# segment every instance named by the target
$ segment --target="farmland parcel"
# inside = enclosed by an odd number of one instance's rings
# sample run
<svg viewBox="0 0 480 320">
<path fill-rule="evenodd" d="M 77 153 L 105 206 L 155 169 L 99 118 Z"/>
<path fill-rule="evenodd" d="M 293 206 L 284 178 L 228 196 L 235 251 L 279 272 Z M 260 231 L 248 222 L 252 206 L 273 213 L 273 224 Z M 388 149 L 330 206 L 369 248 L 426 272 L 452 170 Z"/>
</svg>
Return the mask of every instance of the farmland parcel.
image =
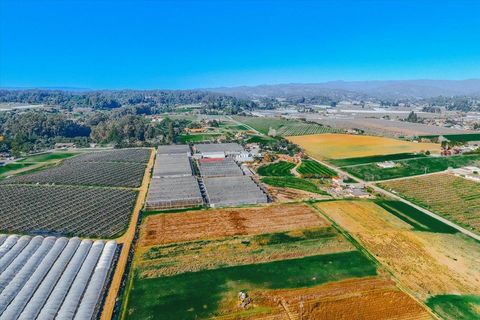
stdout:
<svg viewBox="0 0 480 320">
<path fill-rule="evenodd" d="M 468 229 L 480 234 L 480 185 L 476 182 L 449 174 L 436 174 L 433 175 L 387 182 L 381 184 L 383 188 L 394 190 L 413 202 L 425 207 L 454 222 Z"/>
<path fill-rule="evenodd" d="M 223 319 L 337 319 L 352 317 L 370 319 L 431 319 L 426 310 L 398 288 L 386 277 L 377 275 L 375 263 L 361 253 L 327 221 L 306 205 L 292 204 L 254 208 L 197 211 L 148 216 L 142 228 L 132 278 L 133 282 L 124 315 L 129 318 L 193 319 L 219 317 Z M 247 292 L 251 300 L 246 308 L 239 306 L 239 291 Z"/>
<path fill-rule="evenodd" d="M 413 295 L 425 302 L 436 297 L 448 294 L 458 294 L 457 306 L 461 306 L 471 295 L 478 296 L 480 292 L 480 270 L 477 265 L 480 260 L 480 244 L 473 240 L 459 233 L 449 233 L 447 229 L 441 228 L 423 219 L 416 219 L 414 212 L 405 213 L 402 219 L 397 216 L 403 213 L 404 208 L 393 205 L 401 211 L 394 214 L 386 211 L 372 202 L 362 201 L 330 201 L 316 204 L 322 211 L 347 231 L 370 251 L 400 282 Z M 451 308 L 445 311 L 451 317 L 455 318 L 456 308 Z M 418 223 L 433 231 L 417 231 Z M 471 312 L 476 312 L 478 318 L 479 312 L 470 304 Z M 412 219 L 417 226 L 412 225 L 407 219 Z"/>
<path fill-rule="evenodd" d="M 322 159 L 335 159 L 381 155 L 418 152 L 426 151 L 439 152 L 439 145 L 431 143 L 418 143 L 374 136 L 368 136 L 341 134 L 319 134 L 317 135 L 293 136 L 287 138 L 291 141 L 301 146 L 307 153 L 315 158 Z"/>
</svg>

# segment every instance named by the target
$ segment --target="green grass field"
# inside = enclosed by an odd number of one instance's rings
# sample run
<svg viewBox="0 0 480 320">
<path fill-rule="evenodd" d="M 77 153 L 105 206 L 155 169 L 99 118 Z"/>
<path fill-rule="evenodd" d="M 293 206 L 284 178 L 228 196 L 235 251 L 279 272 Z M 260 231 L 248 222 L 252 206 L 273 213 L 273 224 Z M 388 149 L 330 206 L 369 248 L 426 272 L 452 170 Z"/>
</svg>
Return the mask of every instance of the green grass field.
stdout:
<svg viewBox="0 0 480 320">
<path fill-rule="evenodd" d="M 461 319 L 470 320 L 480 319 L 480 296 L 476 295 L 437 295 L 429 298 L 426 304 L 429 307 L 443 319 L 448 320 L 456 320 Z"/>
<path fill-rule="evenodd" d="M 54 152 L 52 153 L 46 153 L 30 156 L 18 161 L 19 162 L 29 163 L 34 162 L 46 162 L 58 160 L 62 160 L 76 155 L 80 153 L 76 152 Z"/>
<path fill-rule="evenodd" d="M 319 188 L 316 184 L 309 180 L 293 177 L 264 177 L 260 180 L 267 184 L 272 186 L 277 187 L 291 188 L 310 192 L 325 195 L 327 195 L 327 193 Z"/>
<path fill-rule="evenodd" d="M 463 142 L 476 141 L 480 141 L 480 133 L 472 133 L 470 134 L 452 134 L 442 135 L 442 136 L 451 141 Z M 423 136 L 419 136 L 419 138 L 431 139 L 435 139 L 440 136 L 438 135 L 427 135 Z"/>
<path fill-rule="evenodd" d="M 262 176 L 293 176 L 293 174 L 289 171 L 295 167 L 295 164 L 290 162 L 283 161 L 279 161 L 279 162 L 269 164 L 262 166 L 258 168 L 257 173 Z"/>
<path fill-rule="evenodd" d="M 4 166 L 1 166 L 0 169 L 0 176 L 7 176 L 10 172 L 22 169 L 30 166 L 34 164 L 30 163 L 25 163 L 13 162 L 15 163 L 10 163 Z"/>
<path fill-rule="evenodd" d="M 345 167 L 344 170 L 361 179 L 368 181 L 386 180 L 396 178 L 412 176 L 443 171 L 448 169 L 449 167 L 456 168 L 471 165 L 476 165 L 480 164 L 480 154 L 474 154 L 472 155 L 466 155 L 446 157 L 424 157 L 407 160 L 394 161 L 397 165 L 396 167 L 383 169 L 378 166 L 374 163 L 349 167 Z"/>
<path fill-rule="evenodd" d="M 394 200 L 376 200 L 375 203 L 405 222 L 411 225 L 415 230 L 420 231 L 434 232 L 441 233 L 457 233 L 457 230 L 420 211 L 413 207 L 403 202 Z"/>
<path fill-rule="evenodd" d="M 237 266 L 197 272 L 189 272 L 174 276 L 157 278 L 140 278 L 136 274 L 129 299 L 127 310 L 127 319 L 147 319 L 160 318 L 168 320 L 208 318 L 214 316 L 221 315 L 218 310 L 222 299 L 229 298 L 236 299 L 240 290 L 270 289 L 309 287 L 329 282 L 355 277 L 376 276 L 376 265 L 361 253 L 357 251 L 348 252 L 308 257 L 304 258 L 249 265 Z M 235 316 L 241 317 L 241 313 Z M 268 313 L 268 309 L 264 311 Z"/>
<path fill-rule="evenodd" d="M 181 143 L 187 143 L 191 142 L 194 143 L 199 142 L 212 141 L 219 137 L 221 135 L 219 134 L 184 134 L 179 136 Z"/>
<path fill-rule="evenodd" d="M 250 143 L 257 143 L 263 145 L 267 145 L 274 144 L 278 141 L 276 139 L 271 137 L 265 136 L 253 135 L 245 142 Z"/>
<path fill-rule="evenodd" d="M 302 160 L 302 164 L 298 167 L 297 172 L 300 173 L 303 177 L 308 178 L 329 178 L 337 176 L 336 172 L 321 164 L 313 160 Z"/>
<path fill-rule="evenodd" d="M 329 162 L 339 167 L 343 167 L 364 164 L 378 162 L 390 161 L 408 159 L 426 157 L 426 155 L 420 153 L 416 154 L 412 153 L 397 153 L 399 154 L 383 155 L 372 156 L 364 157 L 353 158 L 339 159 L 330 159 Z"/>
</svg>

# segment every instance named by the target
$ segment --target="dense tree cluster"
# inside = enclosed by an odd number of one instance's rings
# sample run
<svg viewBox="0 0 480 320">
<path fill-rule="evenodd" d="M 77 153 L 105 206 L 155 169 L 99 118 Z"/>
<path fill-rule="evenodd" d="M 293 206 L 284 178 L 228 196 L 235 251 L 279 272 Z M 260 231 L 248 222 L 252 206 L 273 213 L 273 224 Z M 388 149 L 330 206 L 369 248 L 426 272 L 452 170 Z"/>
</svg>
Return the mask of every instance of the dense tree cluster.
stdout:
<svg viewBox="0 0 480 320">
<path fill-rule="evenodd" d="M 135 106 L 143 108 L 151 113 L 163 112 L 176 105 L 189 104 L 201 104 L 205 109 L 221 110 L 225 113 L 233 114 L 239 112 L 244 109 L 250 110 L 257 106 L 251 101 L 215 93 L 191 90 L 150 90 L 146 91 L 132 90 L 100 91 L 88 91 L 82 92 L 55 90 L 0 90 L 0 102 L 12 102 L 34 104 L 42 104 L 50 106 L 59 106 L 71 110 L 74 108 L 89 108 L 101 110 L 114 109 L 124 106 Z"/>
</svg>

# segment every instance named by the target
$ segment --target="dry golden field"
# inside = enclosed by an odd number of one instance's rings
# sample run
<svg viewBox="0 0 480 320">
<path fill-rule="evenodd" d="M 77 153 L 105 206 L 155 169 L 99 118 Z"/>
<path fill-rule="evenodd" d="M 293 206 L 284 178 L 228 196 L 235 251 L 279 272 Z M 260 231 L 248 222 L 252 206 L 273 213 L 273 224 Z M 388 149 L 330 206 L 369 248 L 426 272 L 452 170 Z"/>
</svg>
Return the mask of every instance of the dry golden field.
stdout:
<svg viewBox="0 0 480 320">
<path fill-rule="evenodd" d="M 411 226 L 397 218 L 372 202 L 362 201 L 333 201 L 317 203 L 318 208 L 351 234 L 385 266 L 390 269 L 396 278 L 413 294 L 424 301 L 433 295 L 450 294 L 480 294 L 480 269 L 477 264 L 480 259 L 480 244 L 469 238 L 460 234 L 451 234 L 413 231 Z"/>
<path fill-rule="evenodd" d="M 401 153 L 409 153 L 420 152 L 428 150 L 432 152 L 439 152 L 439 145 L 432 143 L 417 143 L 382 137 L 344 134 L 318 134 L 316 135 L 292 136 L 287 137 L 289 140 L 305 149 L 307 153 L 315 158 L 322 159 L 335 159 L 360 157 Z"/>
<path fill-rule="evenodd" d="M 422 206 L 426 207 L 448 219 L 465 227 L 470 230 L 480 233 L 480 185 L 479 183 L 449 174 L 436 174 L 426 176 L 399 180 L 382 183 L 381 185 L 387 189 L 391 189 L 401 194 L 412 201 Z"/>
</svg>

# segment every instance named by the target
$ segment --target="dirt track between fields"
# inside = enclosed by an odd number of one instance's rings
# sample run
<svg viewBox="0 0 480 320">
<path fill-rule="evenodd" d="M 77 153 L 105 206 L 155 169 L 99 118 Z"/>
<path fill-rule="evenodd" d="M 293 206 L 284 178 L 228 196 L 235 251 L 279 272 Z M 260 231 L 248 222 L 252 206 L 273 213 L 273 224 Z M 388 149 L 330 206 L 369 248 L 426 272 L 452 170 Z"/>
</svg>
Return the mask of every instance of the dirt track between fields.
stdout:
<svg viewBox="0 0 480 320">
<path fill-rule="evenodd" d="M 127 231 L 120 237 L 115 240 L 123 245 L 110 286 L 101 316 L 101 320 L 110 320 L 112 317 L 115 305 L 119 292 L 119 291 L 128 261 L 129 254 L 135 234 L 135 233 L 141 209 L 142 210 L 147 193 L 150 180 L 150 173 L 154 163 L 155 155 L 155 150 L 152 149 L 151 155 L 147 166 L 146 167 L 141 187 L 138 189 L 139 191 L 137 199 Z"/>
</svg>

